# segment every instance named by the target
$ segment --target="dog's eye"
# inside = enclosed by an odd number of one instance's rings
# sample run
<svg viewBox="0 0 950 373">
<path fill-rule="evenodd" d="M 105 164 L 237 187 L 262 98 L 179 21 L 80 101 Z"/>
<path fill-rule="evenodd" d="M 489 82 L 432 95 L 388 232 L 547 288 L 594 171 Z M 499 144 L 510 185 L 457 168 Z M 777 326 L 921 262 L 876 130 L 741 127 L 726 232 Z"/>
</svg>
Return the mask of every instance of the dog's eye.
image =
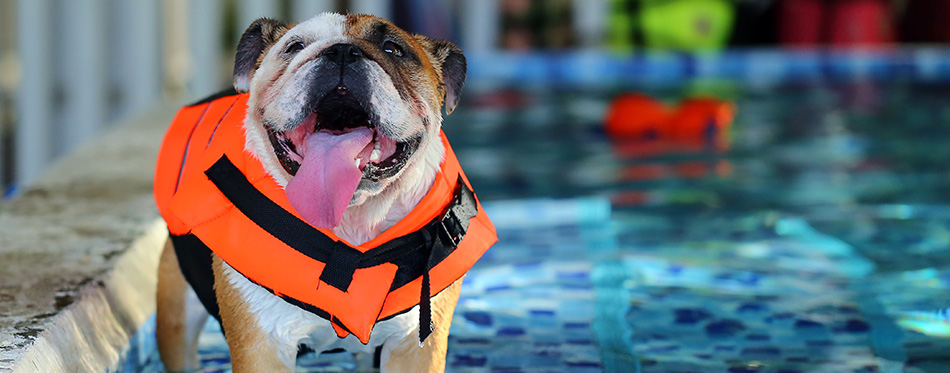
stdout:
<svg viewBox="0 0 950 373">
<path fill-rule="evenodd" d="M 294 42 L 287 46 L 285 53 L 290 54 L 295 54 L 304 49 L 305 48 L 305 44 L 301 42 Z"/>
<path fill-rule="evenodd" d="M 403 56 L 404 52 L 403 50 L 399 45 L 392 41 L 385 41 L 382 46 L 383 50 L 387 53 L 399 57 Z"/>
</svg>

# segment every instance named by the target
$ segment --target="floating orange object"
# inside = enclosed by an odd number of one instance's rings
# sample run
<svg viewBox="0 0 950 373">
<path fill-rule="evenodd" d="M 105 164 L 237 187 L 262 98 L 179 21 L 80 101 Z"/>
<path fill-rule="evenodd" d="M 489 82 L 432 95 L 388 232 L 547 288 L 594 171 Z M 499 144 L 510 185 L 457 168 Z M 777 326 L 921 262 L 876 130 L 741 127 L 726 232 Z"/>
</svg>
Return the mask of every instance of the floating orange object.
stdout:
<svg viewBox="0 0 950 373">
<path fill-rule="evenodd" d="M 637 93 L 628 93 L 616 97 L 611 103 L 607 113 L 605 124 L 607 133 L 613 137 L 654 137 L 659 135 L 658 131 L 664 124 L 669 116 L 668 110 L 662 102 L 651 97 Z"/>
<path fill-rule="evenodd" d="M 734 118 L 734 108 L 731 103 L 713 98 L 694 98 L 681 101 L 679 105 L 671 114 L 666 123 L 661 129 L 666 138 L 677 140 L 712 139 L 727 132 Z"/>
<path fill-rule="evenodd" d="M 609 108 L 605 120 L 605 130 L 613 138 L 633 138 L 637 137 L 679 141 L 714 140 L 719 138 L 727 132 L 732 123 L 735 113 L 734 105 L 730 102 L 708 97 L 682 100 L 675 108 L 667 108 L 661 101 L 639 93 L 622 94 L 614 99 Z"/>
<path fill-rule="evenodd" d="M 728 131 L 735 117 L 735 106 L 730 102 L 710 97 L 692 98 L 681 101 L 675 107 L 669 108 L 660 101 L 639 93 L 622 94 L 614 99 L 609 108 L 605 120 L 605 130 L 612 139 L 611 146 L 615 155 L 621 159 L 647 159 L 666 154 L 687 154 L 711 151 L 718 152 L 729 150 Z M 721 159 L 717 161 L 684 161 L 671 164 L 657 163 L 637 163 L 625 166 L 618 176 L 625 181 L 636 181 L 655 180 L 670 177 L 689 179 L 701 178 L 713 175 L 724 177 L 732 173 L 728 160 Z M 644 203 L 643 195 L 624 195 L 617 198 L 627 204 Z"/>
</svg>

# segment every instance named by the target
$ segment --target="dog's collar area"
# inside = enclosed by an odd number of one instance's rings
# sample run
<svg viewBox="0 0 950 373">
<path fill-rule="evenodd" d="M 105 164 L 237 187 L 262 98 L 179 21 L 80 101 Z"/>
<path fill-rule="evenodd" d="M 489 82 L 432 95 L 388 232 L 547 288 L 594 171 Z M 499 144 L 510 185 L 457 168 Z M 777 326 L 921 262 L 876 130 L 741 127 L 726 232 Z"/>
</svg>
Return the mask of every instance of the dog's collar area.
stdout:
<svg viewBox="0 0 950 373">
<path fill-rule="evenodd" d="M 356 270 L 391 263 L 398 267 L 390 291 L 397 289 L 420 277 L 422 282 L 419 300 L 420 344 L 432 333 L 429 271 L 452 253 L 463 239 L 468 231 L 470 220 L 478 214 L 477 202 L 473 191 L 459 175 L 452 200 L 441 214 L 418 230 L 394 239 L 367 251 L 363 252 L 343 242 L 335 241 L 284 209 L 260 192 L 225 155 L 204 172 L 213 184 L 246 216 L 263 229 L 301 254 L 326 264 L 319 280 L 346 293 Z M 345 329 L 339 321 L 330 320 Z"/>
</svg>

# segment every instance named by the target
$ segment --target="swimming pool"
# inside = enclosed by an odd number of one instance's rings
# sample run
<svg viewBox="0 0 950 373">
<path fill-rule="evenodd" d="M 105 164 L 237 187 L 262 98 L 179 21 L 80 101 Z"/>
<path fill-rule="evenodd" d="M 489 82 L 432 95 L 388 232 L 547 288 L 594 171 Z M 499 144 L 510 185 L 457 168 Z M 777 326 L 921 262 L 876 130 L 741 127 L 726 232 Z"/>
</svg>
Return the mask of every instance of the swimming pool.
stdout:
<svg viewBox="0 0 950 373">
<path fill-rule="evenodd" d="M 502 84 L 470 90 L 459 111 L 446 119 L 445 129 L 498 230 L 500 240 L 467 276 L 450 336 L 448 370 L 455 372 L 498 371 L 615 371 L 844 372 L 907 371 L 940 372 L 950 370 L 950 322 L 939 310 L 950 307 L 950 146 L 950 85 L 923 79 L 795 79 L 759 86 L 735 80 L 671 79 L 662 83 L 637 81 L 626 84 L 563 87 Z M 610 97 L 627 90 L 642 91 L 671 101 L 698 91 L 733 99 L 739 111 L 727 144 L 701 146 L 651 141 L 611 141 L 600 129 L 600 118 Z M 201 357 L 206 371 L 228 371 L 227 348 L 215 324 L 210 322 L 202 338 Z M 124 370 L 159 371 L 161 367 L 146 324 L 128 353 Z M 371 362 L 344 353 L 300 358 L 299 370 L 364 369 Z"/>
</svg>

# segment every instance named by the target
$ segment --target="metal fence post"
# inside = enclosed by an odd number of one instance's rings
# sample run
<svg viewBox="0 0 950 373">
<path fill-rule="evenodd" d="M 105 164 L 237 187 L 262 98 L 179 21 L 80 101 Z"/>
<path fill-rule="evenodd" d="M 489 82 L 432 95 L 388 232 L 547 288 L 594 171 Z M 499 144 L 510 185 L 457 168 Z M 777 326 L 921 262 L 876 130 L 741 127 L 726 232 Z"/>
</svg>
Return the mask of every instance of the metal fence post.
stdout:
<svg viewBox="0 0 950 373">
<path fill-rule="evenodd" d="M 63 74 L 62 78 L 65 97 L 63 116 L 58 122 L 62 136 L 59 151 L 64 152 L 81 143 L 94 137 L 105 122 L 106 100 L 106 52 L 105 43 L 107 18 L 106 8 L 103 0 L 67 1 L 61 3 L 61 45 L 64 56 L 57 67 Z"/>
<path fill-rule="evenodd" d="M 354 13 L 362 13 L 375 15 L 382 18 L 391 19 L 391 12 L 390 5 L 391 1 L 387 0 L 351 0 L 349 12 Z"/>
<path fill-rule="evenodd" d="M 19 68 L 19 63 L 12 60 L 15 54 L 14 50 L 16 43 L 14 39 L 17 35 L 16 28 L 18 24 L 16 10 L 16 1 L 0 2 L 0 201 L 5 196 L 8 186 L 11 181 L 13 168 L 11 164 L 13 160 L 13 124 L 12 117 L 13 111 L 8 112 L 7 106 L 12 104 L 14 100 Z"/>
<path fill-rule="evenodd" d="M 112 33 L 111 48 L 112 61 L 116 61 L 112 74 L 120 94 L 120 105 L 115 114 L 120 117 L 145 107 L 154 102 L 161 90 L 161 71 L 162 59 L 159 53 L 161 48 L 159 3 L 151 1 L 110 0 L 114 10 L 113 17 L 118 32 Z"/>
<path fill-rule="evenodd" d="M 163 92 L 167 97 L 177 100 L 188 98 L 188 78 L 193 67 L 190 55 L 188 37 L 190 33 L 189 28 L 188 0 L 164 0 L 161 4 L 162 8 L 161 13 L 162 51 L 163 57 Z"/>
<path fill-rule="evenodd" d="M 293 0 L 291 4 L 291 13 L 292 21 L 296 21 L 298 22 L 307 20 L 323 12 L 335 11 L 334 0 Z"/>
<path fill-rule="evenodd" d="M 223 32 L 223 9 L 221 0 L 190 0 L 188 6 L 188 40 L 191 59 L 187 99 L 194 100 L 215 93 L 226 87 L 222 79 L 221 45 Z"/>
<path fill-rule="evenodd" d="M 19 0 L 17 9 L 19 21 L 18 28 L 18 41 L 22 70 L 22 81 L 30 83 L 20 85 L 18 104 L 19 118 L 15 129 L 16 137 L 15 141 L 16 149 L 15 178 L 20 186 L 28 185 L 40 175 L 51 158 L 50 120 L 51 92 L 50 65 L 52 49 L 50 45 L 51 11 L 50 0 Z"/>
<path fill-rule="evenodd" d="M 248 26 L 254 21 L 262 17 L 267 17 L 275 19 L 281 19 L 278 7 L 278 2 L 274 1 L 246 0 L 240 0 L 238 3 L 238 21 L 236 27 L 237 41 Z"/>
<path fill-rule="evenodd" d="M 463 49 L 468 53 L 484 53 L 494 51 L 497 47 L 500 35 L 500 15 L 499 0 L 464 0 L 461 5 L 460 17 L 462 34 L 461 40 Z"/>
<path fill-rule="evenodd" d="M 573 0 L 573 23 L 574 31 L 578 38 L 578 47 L 591 49 L 599 47 L 603 45 L 605 27 L 609 13 L 609 5 L 607 0 Z"/>
</svg>

